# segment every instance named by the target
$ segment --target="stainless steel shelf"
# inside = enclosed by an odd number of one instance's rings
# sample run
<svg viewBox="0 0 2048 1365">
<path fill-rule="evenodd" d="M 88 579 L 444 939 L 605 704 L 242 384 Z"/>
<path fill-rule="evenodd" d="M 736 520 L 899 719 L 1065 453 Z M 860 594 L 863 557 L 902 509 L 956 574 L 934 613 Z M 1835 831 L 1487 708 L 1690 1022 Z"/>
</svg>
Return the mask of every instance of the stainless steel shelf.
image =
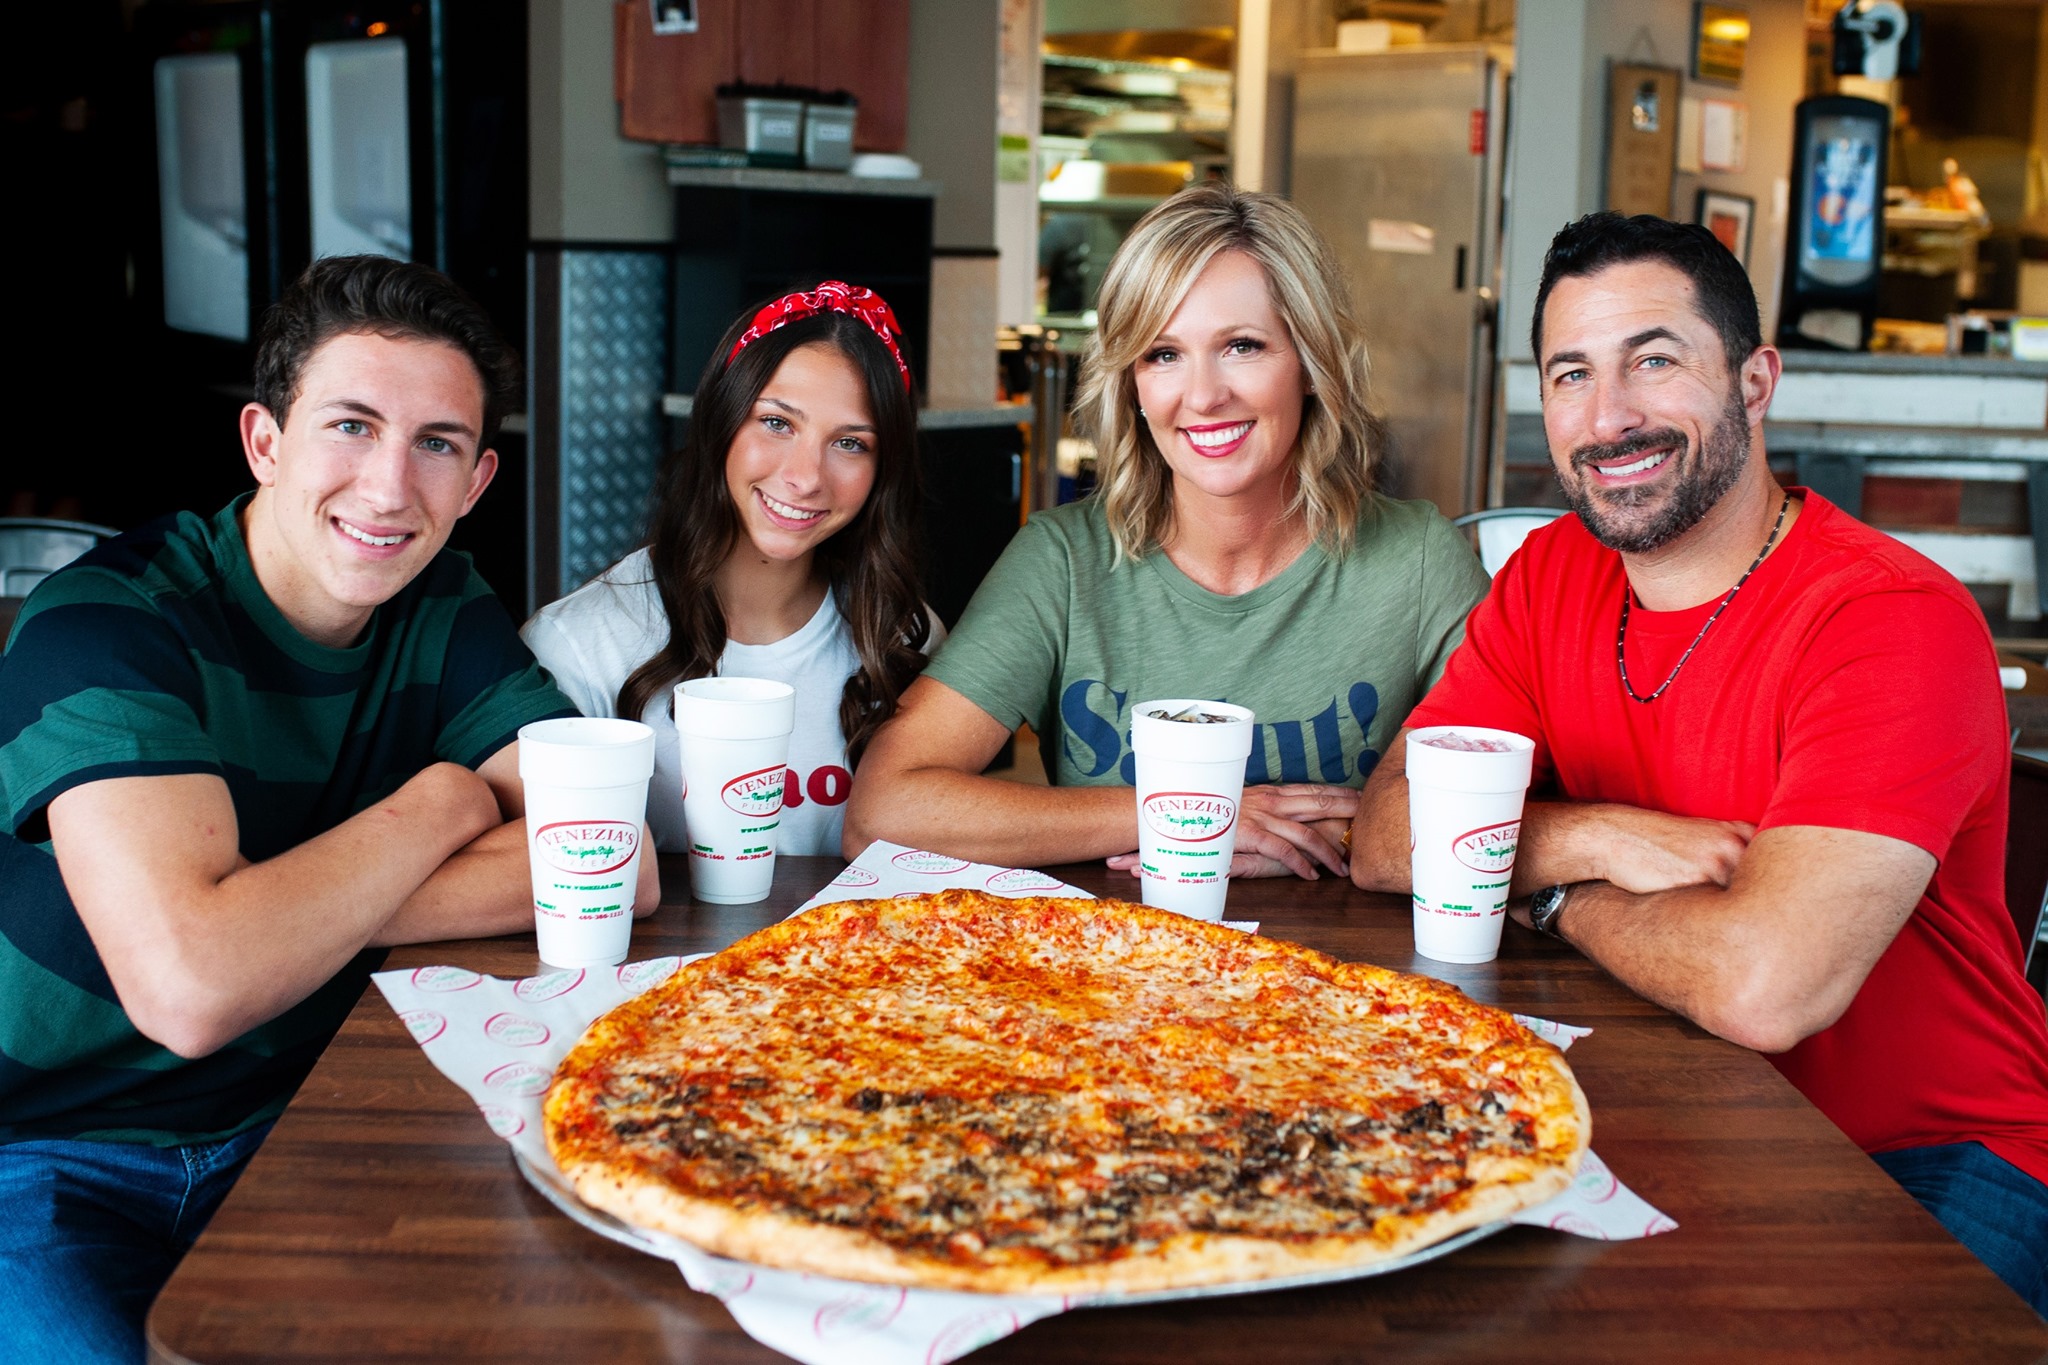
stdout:
<svg viewBox="0 0 2048 1365">
<path fill-rule="evenodd" d="M 1178 67 L 1161 60 L 1145 61 L 1122 60 L 1066 54 L 1044 53 L 1042 59 L 1044 65 L 1082 69 L 1109 73 L 1170 74 L 1183 83 L 1204 85 L 1227 86 L 1232 80 L 1232 72 L 1194 66 Z"/>
<path fill-rule="evenodd" d="M 903 179 L 857 176 L 842 172 L 750 167 L 710 167 L 668 166 L 667 179 L 670 186 L 737 189 L 823 194 L 848 194 L 911 198 L 935 198 L 942 191 L 942 182 L 928 179 Z"/>
</svg>

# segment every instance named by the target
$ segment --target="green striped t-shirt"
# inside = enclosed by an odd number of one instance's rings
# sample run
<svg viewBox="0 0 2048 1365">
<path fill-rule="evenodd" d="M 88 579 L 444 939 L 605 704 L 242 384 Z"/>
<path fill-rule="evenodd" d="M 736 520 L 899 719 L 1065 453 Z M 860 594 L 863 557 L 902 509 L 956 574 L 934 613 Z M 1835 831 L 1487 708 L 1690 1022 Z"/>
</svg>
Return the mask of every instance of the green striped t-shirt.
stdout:
<svg viewBox="0 0 2048 1365">
<path fill-rule="evenodd" d="M 361 642 L 338 650 L 310 642 L 290 625 L 258 585 L 237 520 L 245 496 L 209 520 L 185 513 L 119 537 L 42 582 L 23 606 L 0 672 L 0 1060 L 0 1142 L 75 1136 L 166 1145 L 232 1135 L 278 1114 L 360 995 L 382 952 L 366 950 L 306 999 L 206 1058 L 186 1061 L 133 1028 L 61 880 L 49 841 L 47 806 L 67 789 L 106 778 L 208 772 L 225 780 L 233 800 L 242 854 L 258 863 L 306 842 L 388 795 L 435 760 L 478 767 L 532 720 L 573 713 L 519 640 L 509 617 L 463 555 L 444 551 L 374 616 Z"/>
</svg>

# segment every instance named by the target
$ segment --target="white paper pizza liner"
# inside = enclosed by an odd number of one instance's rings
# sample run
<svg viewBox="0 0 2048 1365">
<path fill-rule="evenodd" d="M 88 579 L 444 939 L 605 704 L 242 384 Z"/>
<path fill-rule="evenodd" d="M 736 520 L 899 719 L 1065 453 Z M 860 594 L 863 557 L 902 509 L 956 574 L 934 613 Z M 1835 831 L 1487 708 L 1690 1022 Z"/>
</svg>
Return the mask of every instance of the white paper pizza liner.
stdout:
<svg viewBox="0 0 2048 1365">
<path fill-rule="evenodd" d="M 575 1199 L 547 1152 L 542 1131 L 542 1098 L 556 1065 L 598 1017 L 668 977 L 689 958 L 670 956 L 608 968 L 553 970 L 512 982 L 451 965 L 376 973 L 374 982 L 437 1069 L 472 1097 L 489 1128 L 513 1149 L 525 1177 L 558 1207 L 598 1233 L 676 1262 L 690 1288 L 718 1297 L 751 1338 L 809 1365 L 942 1365 L 1044 1317 L 1073 1308 L 1167 1298 L 1215 1297 L 1383 1273 L 1446 1254 L 1503 1226 L 1473 1229 L 1407 1258 L 1350 1271 L 1147 1295 L 997 1295 L 879 1286 L 757 1266 L 713 1256 L 686 1243 L 626 1227 Z M 971 887 L 1014 896 L 1089 894 L 1032 869 L 1003 869 L 878 842 L 795 913 L 830 902 Z M 1557 1198 L 1515 1214 L 1511 1221 L 1603 1240 L 1633 1239 L 1671 1230 L 1678 1225 L 1621 1184 L 1594 1153 L 1587 1151 L 1574 1185 Z M 1591 1031 L 1519 1015 L 1518 1020 L 1562 1049 Z"/>
</svg>

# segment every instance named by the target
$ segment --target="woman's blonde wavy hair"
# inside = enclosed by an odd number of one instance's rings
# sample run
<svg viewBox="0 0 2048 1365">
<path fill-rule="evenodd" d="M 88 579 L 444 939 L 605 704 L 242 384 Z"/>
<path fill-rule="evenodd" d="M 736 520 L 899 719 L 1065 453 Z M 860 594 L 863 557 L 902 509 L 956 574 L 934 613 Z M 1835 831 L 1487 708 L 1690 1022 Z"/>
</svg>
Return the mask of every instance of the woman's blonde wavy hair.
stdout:
<svg viewBox="0 0 2048 1365">
<path fill-rule="evenodd" d="M 1171 473 L 1138 412 L 1133 368 L 1172 316 L 1201 272 L 1219 252 L 1238 249 L 1257 261 L 1304 366 L 1309 390 L 1296 451 L 1297 491 L 1287 515 L 1300 515 L 1314 539 L 1333 556 L 1348 551 L 1378 455 L 1378 426 L 1370 411 L 1367 351 L 1341 268 L 1327 244 L 1297 208 L 1281 198 L 1210 182 L 1188 187 L 1146 214 L 1111 260 L 1098 295 L 1098 326 L 1087 348 L 1075 408 L 1077 422 L 1097 443 L 1098 495 L 1121 555 L 1135 560 L 1165 540 L 1173 528 Z"/>
</svg>

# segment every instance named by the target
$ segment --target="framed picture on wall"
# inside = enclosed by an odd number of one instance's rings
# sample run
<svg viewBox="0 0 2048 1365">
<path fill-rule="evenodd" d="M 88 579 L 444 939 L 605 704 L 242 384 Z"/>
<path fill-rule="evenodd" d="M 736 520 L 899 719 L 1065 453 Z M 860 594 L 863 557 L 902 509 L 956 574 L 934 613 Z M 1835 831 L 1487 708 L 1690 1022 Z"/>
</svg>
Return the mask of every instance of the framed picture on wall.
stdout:
<svg viewBox="0 0 2048 1365">
<path fill-rule="evenodd" d="M 1746 268 L 1749 252 L 1755 201 L 1752 197 L 1715 190 L 1701 189 L 1697 194 L 1695 221 L 1706 227 Z"/>
<path fill-rule="evenodd" d="M 1692 75 L 1696 79 L 1734 86 L 1741 84 L 1746 62 L 1746 51 L 1751 32 L 1748 10 L 1745 5 L 1708 3 L 1704 0 L 1696 0 Z"/>
</svg>

